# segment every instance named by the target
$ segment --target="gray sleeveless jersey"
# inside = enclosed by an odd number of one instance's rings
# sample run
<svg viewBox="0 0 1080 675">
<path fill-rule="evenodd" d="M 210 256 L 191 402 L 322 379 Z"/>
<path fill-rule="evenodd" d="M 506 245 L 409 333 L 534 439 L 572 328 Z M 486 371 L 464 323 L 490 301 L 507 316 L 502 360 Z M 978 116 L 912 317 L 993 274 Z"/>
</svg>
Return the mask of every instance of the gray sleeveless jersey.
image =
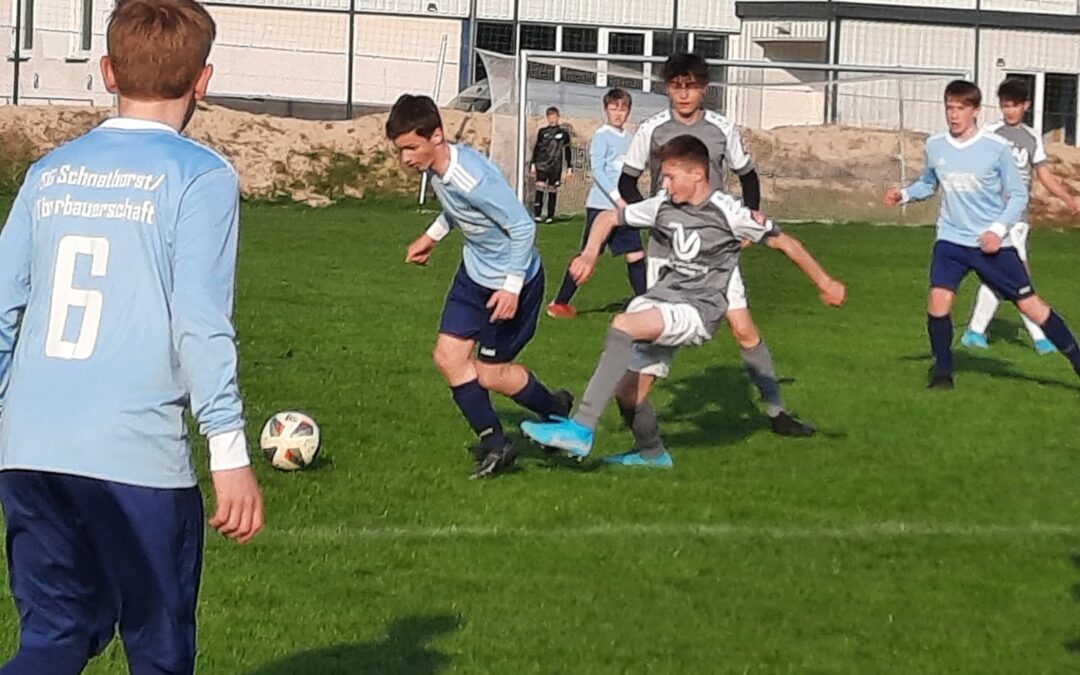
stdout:
<svg viewBox="0 0 1080 675">
<path fill-rule="evenodd" d="M 726 290 L 732 273 L 737 266 L 743 240 L 758 242 L 781 231 L 770 219 L 761 224 L 755 220 L 751 211 L 734 198 L 717 190 L 701 205 L 674 204 L 665 193 L 626 207 L 620 212 L 620 224 L 638 228 L 649 228 L 651 238 L 670 252 L 669 264 L 661 271 L 658 281 L 645 293 L 646 298 L 669 303 L 687 303 L 697 309 L 710 336 L 721 322 L 727 310 Z"/>
</svg>

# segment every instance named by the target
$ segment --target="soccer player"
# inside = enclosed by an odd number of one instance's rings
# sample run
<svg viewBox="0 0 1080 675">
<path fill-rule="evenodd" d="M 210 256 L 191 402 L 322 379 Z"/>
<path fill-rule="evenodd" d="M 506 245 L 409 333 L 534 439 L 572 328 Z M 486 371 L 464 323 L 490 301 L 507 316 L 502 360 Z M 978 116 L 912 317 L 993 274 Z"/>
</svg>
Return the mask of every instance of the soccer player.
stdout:
<svg viewBox="0 0 1080 675">
<path fill-rule="evenodd" d="M 1026 186 L 1030 189 L 1033 177 L 1037 177 L 1047 190 L 1065 203 L 1073 215 L 1080 214 L 1080 205 L 1058 178 L 1052 173 L 1041 137 L 1032 129 L 1023 123 L 1024 116 L 1031 106 L 1031 95 L 1027 82 L 1018 78 L 1005 79 L 999 87 L 998 96 L 1003 121 L 988 127 L 988 130 L 1001 136 L 1012 144 L 1012 155 Z M 974 348 L 988 348 L 987 329 L 1000 303 L 999 299 L 985 283 L 979 287 L 969 326 L 960 340 L 963 345 Z M 1029 216 L 1026 212 L 1021 220 L 1010 229 L 1009 238 L 1021 260 L 1029 270 L 1027 241 L 1030 230 Z M 1021 313 L 1021 318 L 1032 340 L 1036 352 L 1043 356 L 1057 350 L 1037 325 Z"/>
<path fill-rule="evenodd" d="M 660 184 L 659 147 L 676 136 L 690 134 L 702 140 L 710 152 L 710 181 L 714 189 L 724 190 L 725 168 L 734 172 L 739 176 L 743 203 L 750 209 L 759 210 L 761 198 L 759 177 L 737 126 L 725 117 L 702 108 L 704 93 L 710 79 L 707 62 L 701 56 L 690 53 L 675 53 L 662 66 L 662 77 L 672 107 L 646 121 L 637 130 L 625 160 L 619 183 L 620 194 L 629 204 L 643 199 L 637 184 L 642 172 L 649 170 L 651 177 L 651 193 L 655 194 Z M 813 428 L 789 414 L 784 405 L 771 354 L 760 334 L 749 311 L 745 287 L 740 270 L 736 268 L 730 277 L 727 289 L 727 321 L 741 352 L 745 368 L 765 403 L 773 432 L 784 436 L 809 436 L 816 432 Z M 809 257 L 796 239 L 786 234 L 765 239 L 767 245 L 783 252 L 805 272 Z M 654 284 L 661 267 L 671 259 L 673 251 L 658 238 L 651 238 L 648 247 L 648 283 Z M 831 282 L 831 297 L 840 292 L 838 282 Z M 819 286 L 827 280 L 811 278 Z"/>
<path fill-rule="evenodd" d="M 535 333 L 544 291 L 544 275 L 540 257 L 534 246 L 536 226 L 498 169 L 486 157 L 466 146 L 447 142 L 438 108 L 431 97 L 402 95 L 393 106 L 386 123 L 386 135 L 395 145 L 405 166 L 430 174 L 431 184 L 444 210 L 427 230 L 407 248 L 405 263 L 426 265 L 436 245 L 454 229 L 460 230 L 464 238 L 462 262 L 448 293 L 432 358 L 449 386 L 455 403 L 480 440 L 480 453 L 473 477 L 491 477 L 511 467 L 517 452 L 506 437 L 491 402 L 489 391 L 501 393 L 539 416 L 566 415 L 573 401 L 568 391 L 550 392 L 527 368 L 513 362 Z"/>
<path fill-rule="evenodd" d="M 554 221 L 557 202 L 557 194 L 564 177 L 564 162 L 566 167 L 565 178 L 572 176 L 571 131 L 560 124 L 560 114 L 557 107 L 549 107 L 546 111 L 547 126 L 541 128 L 538 132 L 532 155 L 530 170 L 535 176 L 535 197 L 534 212 L 536 222 L 540 222 L 542 217 L 545 193 L 547 197 L 548 216 L 545 222 L 549 224 Z"/>
<path fill-rule="evenodd" d="M 617 394 L 620 410 L 634 435 L 636 444 L 631 452 L 606 458 L 611 464 L 668 468 L 673 463 L 659 436 L 656 413 L 646 398 L 661 365 L 665 376 L 676 348 L 701 344 L 710 339 L 727 312 L 727 285 L 737 266 L 743 241 L 758 241 L 779 235 L 779 229 L 769 220 L 710 185 L 711 162 L 708 147 L 697 137 L 683 134 L 666 142 L 657 152 L 664 193 L 598 217 L 585 250 L 570 265 L 576 280 L 583 283 L 593 271 L 601 246 L 616 225 L 646 228 L 672 250 L 672 258 L 648 292 L 632 300 L 625 312 L 615 316 L 606 335 L 602 355 L 572 419 L 522 423 L 524 434 L 544 446 L 561 449 L 579 458 L 590 454 L 598 421 L 609 400 Z M 829 304 L 843 304 L 843 286 Z"/>
<path fill-rule="evenodd" d="M 616 88 L 609 91 L 603 98 L 606 123 L 595 132 L 590 143 L 590 158 L 593 180 L 586 202 L 586 223 L 582 239 L 582 250 L 586 245 L 593 222 L 599 214 L 606 210 L 626 205 L 618 193 L 618 180 L 631 137 L 624 128 L 630 114 L 632 102 L 630 94 L 624 90 Z M 614 230 L 604 247 L 609 249 L 612 255 L 621 255 L 625 257 L 630 284 L 634 297 L 646 291 L 646 271 L 644 250 L 639 232 L 633 228 L 619 227 Z M 570 302 L 578 287 L 568 270 L 554 301 L 548 305 L 547 314 L 554 318 L 573 318 L 577 314 Z"/>
<path fill-rule="evenodd" d="M 131 673 L 193 673 L 196 649 L 196 602 L 200 581 L 204 531 L 202 502 L 182 413 L 189 407 L 209 441 L 210 471 L 217 507 L 209 525 L 238 542 L 248 542 L 263 526 L 262 497 L 248 461 L 231 318 L 238 228 L 239 180 L 227 159 L 180 135 L 205 93 L 212 71 L 206 61 L 216 29 L 207 11 L 193 0 L 125 0 L 116 5 L 107 27 L 107 55 L 100 61 L 104 84 L 118 96 L 118 116 L 46 155 L 29 169 L 0 236 L 0 497 L 5 516 L 9 584 L 20 618 L 19 650 L 2 669 L 5 674 L 78 674 L 110 641 L 118 626 Z"/>
<path fill-rule="evenodd" d="M 948 390 L 954 387 L 952 347 L 953 329 L 951 314 L 957 288 L 968 273 L 973 271 L 994 293 L 1016 304 L 1020 312 L 1041 328 L 1053 345 L 1067 357 L 1080 375 L 1080 350 L 1073 335 L 1061 318 L 1036 294 L 1027 271 L 1009 235 L 1028 205 L 1028 190 L 1014 160 L 1010 143 L 1000 135 L 977 127 L 977 119 L 981 106 L 981 92 L 975 84 L 957 79 L 946 87 L 944 96 L 948 133 L 931 136 L 924 145 L 925 167 L 919 179 L 904 189 L 889 188 L 883 198 L 887 207 L 927 199 L 941 187 L 943 195 L 931 265 L 927 323 L 930 343 L 935 363 L 928 387 Z"/>
</svg>

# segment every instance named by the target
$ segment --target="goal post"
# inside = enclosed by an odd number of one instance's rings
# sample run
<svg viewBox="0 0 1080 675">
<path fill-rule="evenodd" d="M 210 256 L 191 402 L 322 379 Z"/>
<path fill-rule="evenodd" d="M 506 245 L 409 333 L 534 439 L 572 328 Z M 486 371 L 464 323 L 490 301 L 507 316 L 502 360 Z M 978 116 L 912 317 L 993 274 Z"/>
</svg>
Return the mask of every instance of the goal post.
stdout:
<svg viewBox="0 0 1080 675">
<path fill-rule="evenodd" d="M 770 212 L 788 219 L 853 220 L 881 216 L 876 209 L 866 209 L 869 194 L 907 177 L 913 165 L 922 164 L 917 137 L 943 126 L 942 90 L 950 80 L 969 76 L 966 70 L 774 61 L 707 60 L 712 77 L 704 99 L 706 108 L 722 113 L 740 127 L 755 158 Z M 657 65 L 667 60 L 661 56 L 590 54 L 526 50 L 515 56 L 480 52 L 488 76 L 492 121 L 491 156 L 525 202 L 532 190 L 528 177 L 530 138 L 543 123 L 543 110 L 553 104 L 575 136 L 574 178 L 561 188 L 560 212 L 580 212 L 591 181 L 587 148 L 592 132 L 602 124 L 602 96 L 612 85 L 627 88 L 633 97 L 632 126 L 668 107 Z"/>
</svg>

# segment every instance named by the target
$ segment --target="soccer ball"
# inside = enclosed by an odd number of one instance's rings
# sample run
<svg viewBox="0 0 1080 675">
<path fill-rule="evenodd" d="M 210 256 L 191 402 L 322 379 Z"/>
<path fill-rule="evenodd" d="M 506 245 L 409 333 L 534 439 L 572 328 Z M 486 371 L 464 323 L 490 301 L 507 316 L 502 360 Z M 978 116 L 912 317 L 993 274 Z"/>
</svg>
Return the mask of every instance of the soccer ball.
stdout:
<svg viewBox="0 0 1080 675">
<path fill-rule="evenodd" d="M 301 412 L 287 411 L 275 414 L 264 425 L 261 435 L 261 447 L 265 457 L 275 468 L 287 471 L 293 471 L 305 468 L 313 462 L 320 450 L 320 434 L 319 427 L 311 417 Z"/>
</svg>

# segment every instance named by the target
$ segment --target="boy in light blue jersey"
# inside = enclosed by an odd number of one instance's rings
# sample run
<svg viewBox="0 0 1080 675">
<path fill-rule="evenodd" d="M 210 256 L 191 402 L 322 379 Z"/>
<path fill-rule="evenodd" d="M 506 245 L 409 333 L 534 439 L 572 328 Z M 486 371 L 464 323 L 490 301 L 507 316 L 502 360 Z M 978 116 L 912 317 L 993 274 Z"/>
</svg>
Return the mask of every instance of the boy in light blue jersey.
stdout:
<svg viewBox="0 0 1080 675">
<path fill-rule="evenodd" d="M 632 137 L 624 128 L 631 109 L 632 99 L 626 91 L 617 88 L 609 91 L 603 99 L 606 124 L 595 132 L 590 143 L 590 158 L 593 182 L 586 200 L 586 223 L 582 238 L 581 250 L 585 248 L 595 219 L 604 211 L 624 207 L 627 203 L 620 197 L 618 185 L 624 159 L 629 148 Z M 633 296 L 641 295 L 646 289 L 646 271 L 645 256 L 640 234 L 637 230 L 627 227 L 616 227 L 604 245 L 613 255 L 624 255 Z M 570 302 L 578 287 L 568 270 L 555 299 L 547 306 L 547 315 L 553 318 L 574 318 L 577 312 Z"/>
<path fill-rule="evenodd" d="M 499 392 L 543 418 L 568 414 L 573 402 L 569 392 L 551 393 L 529 370 L 513 361 L 534 335 L 544 290 L 544 275 L 540 258 L 535 246 L 536 224 L 493 163 L 469 147 L 446 142 L 438 109 L 431 97 L 402 95 L 394 105 L 386 122 L 386 135 L 395 145 L 405 166 L 430 174 L 432 186 L 444 210 L 426 232 L 409 246 L 405 262 L 426 265 L 437 243 L 457 228 L 464 236 L 462 262 L 448 293 L 433 354 L 434 361 L 450 388 L 456 404 L 481 441 L 473 478 L 491 477 L 512 467 L 517 452 L 506 437 L 490 400 L 489 391 Z"/>
<path fill-rule="evenodd" d="M 203 545 L 203 511 L 182 413 L 190 407 L 210 445 L 210 467 L 218 508 L 210 524 L 229 537 L 245 543 L 263 527 L 262 499 L 248 460 L 231 320 L 238 220 L 238 177 L 226 159 L 180 134 L 206 90 L 212 67 L 205 64 L 216 29 L 207 11 L 193 0 L 127 0 L 117 4 L 108 26 L 108 55 L 102 58 L 103 81 L 118 98 L 119 116 L 45 156 L 30 168 L 0 237 L 0 494 L 5 516 L 10 585 L 20 617 L 20 649 L 1 672 L 61 675 L 77 673 L 110 642 L 118 624 L 131 673 L 192 673 L 195 659 L 195 615 Z"/>
<path fill-rule="evenodd" d="M 949 132 L 928 138 L 925 148 L 925 169 L 918 180 L 902 190 L 893 188 L 886 192 L 884 200 L 887 207 L 928 198 L 941 187 L 943 195 L 930 274 L 927 326 L 935 364 L 929 387 L 947 389 L 954 387 L 952 348 L 953 329 L 951 313 L 956 291 L 966 274 L 974 271 L 994 293 L 1015 303 L 1021 313 L 1040 326 L 1054 346 L 1068 358 L 1076 372 L 1080 375 L 1080 353 L 1075 338 L 1060 317 L 1036 294 L 1027 271 L 1010 238 L 1010 230 L 1022 218 L 1028 203 L 1028 190 L 1014 162 L 1009 142 L 994 133 L 978 129 L 977 118 L 981 104 L 981 93 L 975 84 L 958 79 L 947 86 L 944 96 Z"/>
</svg>

